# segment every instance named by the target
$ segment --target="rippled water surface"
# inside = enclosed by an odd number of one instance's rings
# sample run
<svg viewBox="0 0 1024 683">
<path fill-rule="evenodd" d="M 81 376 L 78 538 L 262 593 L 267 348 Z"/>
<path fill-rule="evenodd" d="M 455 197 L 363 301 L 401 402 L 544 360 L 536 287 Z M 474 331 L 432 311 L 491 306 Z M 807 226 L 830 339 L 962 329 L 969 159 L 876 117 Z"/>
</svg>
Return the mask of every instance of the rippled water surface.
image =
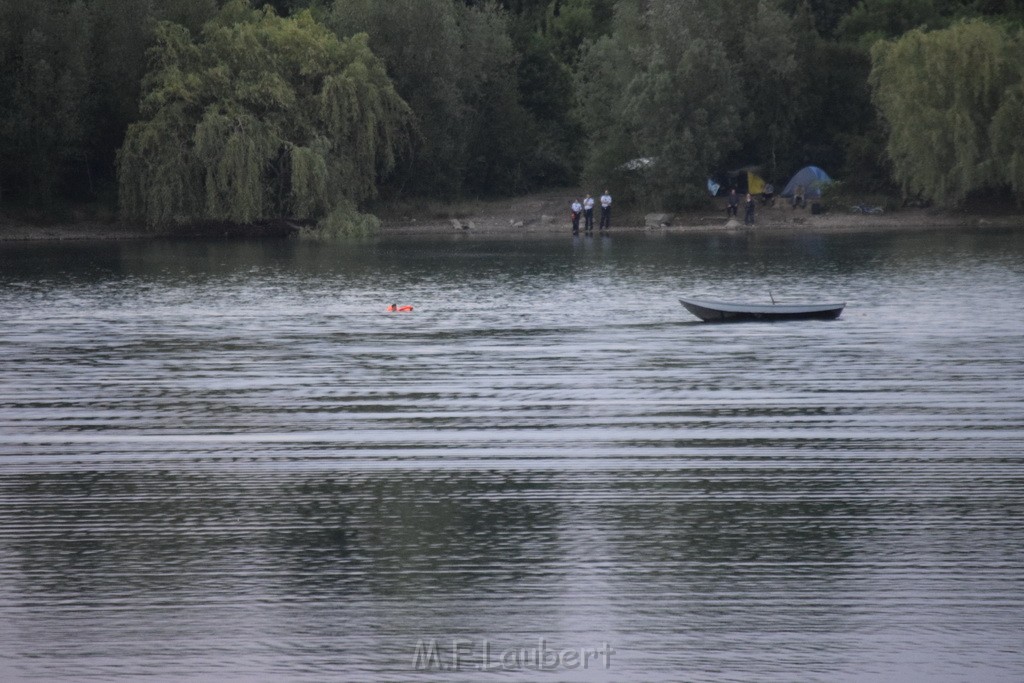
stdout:
<svg viewBox="0 0 1024 683">
<path fill-rule="evenodd" d="M 900 236 L 621 236 L 592 240 L 404 240 L 352 246 L 283 242 L 0 245 L 0 680 L 122 681 L 675 680 L 1021 681 L 1024 666 L 1024 233 L 920 233 Z M 697 322 L 676 302 L 685 293 L 767 301 L 769 289 L 777 300 L 844 299 L 849 305 L 839 321 L 710 325 Z M 416 306 L 412 314 L 385 314 L 390 302 Z"/>
</svg>

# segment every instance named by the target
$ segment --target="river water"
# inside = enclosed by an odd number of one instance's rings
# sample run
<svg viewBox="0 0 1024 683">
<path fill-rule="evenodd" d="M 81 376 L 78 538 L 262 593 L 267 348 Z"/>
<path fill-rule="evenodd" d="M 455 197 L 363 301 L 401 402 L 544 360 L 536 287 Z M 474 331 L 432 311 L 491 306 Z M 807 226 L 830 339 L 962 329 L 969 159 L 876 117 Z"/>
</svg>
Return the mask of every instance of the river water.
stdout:
<svg viewBox="0 0 1024 683">
<path fill-rule="evenodd" d="M 0 680 L 109 681 L 691 680 L 696 681 L 1021 681 L 1024 668 L 1024 232 L 920 232 L 902 235 L 622 235 L 593 239 L 409 238 L 343 246 L 292 241 L 0 244 Z M 777 300 L 846 300 L 840 320 L 714 325 L 697 322 L 676 301 L 684 293 L 768 302 L 769 290 Z M 412 314 L 387 314 L 391 302 L 416 306 Z"/>
</svg>

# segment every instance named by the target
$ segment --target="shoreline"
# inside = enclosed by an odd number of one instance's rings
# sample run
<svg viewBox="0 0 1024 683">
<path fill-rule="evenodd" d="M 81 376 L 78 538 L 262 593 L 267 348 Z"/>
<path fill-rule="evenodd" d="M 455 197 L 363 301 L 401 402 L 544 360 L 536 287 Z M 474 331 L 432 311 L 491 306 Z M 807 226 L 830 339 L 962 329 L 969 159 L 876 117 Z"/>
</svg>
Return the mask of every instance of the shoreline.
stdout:
<svg viewBox="0 0 1024 683">
<path fill-rule="evenodd" d="M 698 233 L 740 234 L 765 232 L 773 234 L 830 234 L 854 232 L 903 232 L 952 229 L 1024 228 L 1024 212 L 998 212 L 988 213 L 941 211 L 932 209 L 910 208 L 874 215 L 832 211 L 812 215 L 809 208 L 795 209 L 780 199 L 773 208 L 758 206 L 754 226 L 726 219 L 724 206 L 695 211 L 642 216 L 632 209 L 619 220 L 613 204 L 611 234 Z M 571 189 L 526 195 L 521 197 L 473 203 L 469 208 L 452 205 L 448 212 L 459 217 L 439 215 L 446 209 L 421 217 L 394 215 L 382 217 L 378 236 L 389 237 L 435 235 L 527 237 L 572 236 L 567 214 L 571 197 L 581 194 Z M 154 231 L 134 222 L 88 220 L 38 225 L 0 215 L 0 242 L 95 241 L 119 241 L 174 238 L 199 239 L 285 237 L 294 233 L 287 223 L 280 221 L 254 226 L 219 225 Z"/>
<path fill-rule="evenodd" d="M 727 220 L 724 198 L 717 198 L 712 208 L 674 213 L 667 225 L 651 224 L 648 219 L 659 214 L 642 214 L 634 209 L 619 218 L 613 204 L 611 234 L 666 233 L 740 234 L 762 232 L 776 234 L 826 234 L 850 232 L 902 232 L 943 229 L 998 228 L 1024 228 L 1024 212 L 967 212 L 917 208 L 909 208 L 874 215 L 837 211 L 812 214 L 810 208 L 793 209 L 785 199 L 778 198 L 774 206 L 764 207 L 758 204 L 754 226 Z M 383 220 L 380 234 L 389 236 L 462 234 L 473 235 L 540 236 L 545 235 L 572 236 L 567 209 L 573 197 L 584 193 L 571 189 L 544 192 L 508 200 L 496 200 L 484 203 L 464 217 L 428 217 L 417 219 L 406 216 L 393 216 Z M 595 223 L 600 214 L 595 209 Z"/>
<path fill-rule="evenodd" d="M 910 232 L 936 230 L 965 229 L 1024 228 L 1024 216 L 938 215 L 916 210 L 914 214 L 904 211 L 882 216 L 836 215 L 796 216 L 790 220 L 758 220 L 752 225 L 728 221 L 717 215 L 678 215 L 667 225 L 639 225 L 637 220 L 625 225 L 615 225 L 607 232 L 596 230 L 587 233 L 581 228 L 577 236 L 593 235 L 679 233 L 704 234 L 741 234 L 745 233 L 796 234 L 833 234 L 855 232 Z M 528 236 L 535 237 L 558 236 L 573 237 L 569 223 L 529 224 L 518 226 L 485 219 L 461 219 L 462 226 L 456 227 L 449 221 L 384 221 L 378 234 L 388 236 L 458 235 L 473 236 Z"/>
</svg>

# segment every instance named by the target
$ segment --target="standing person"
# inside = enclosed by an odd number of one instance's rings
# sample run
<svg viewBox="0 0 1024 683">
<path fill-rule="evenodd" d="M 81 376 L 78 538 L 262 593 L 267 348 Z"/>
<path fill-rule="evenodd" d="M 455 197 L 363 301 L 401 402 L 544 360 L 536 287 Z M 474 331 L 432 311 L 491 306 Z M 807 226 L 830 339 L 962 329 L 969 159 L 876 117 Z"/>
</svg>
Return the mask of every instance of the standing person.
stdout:
<svg viewBox="0 0 1024 683">
<path fill-rule="evenodd" d="M 751 194 L 747 192 L 746 196 L 745 209 L 745 224 L 752 225 L 755 221 L 755 211 L 756 203 Z"/>
<path fill-rule="evenodd" d="M 732 188 L 727 199 L 727 218 L 736 217 L 739 202 L 739 198 L 734 187 Z"/>
<path fill-rule="evenodd" d="M 585 221 L 585 232 L 592 232 L 594 227 L 593 222 L 593 209 L 595 202 L 591 195 L 587 194 L 584 200 L 583 205 Z"/>
<path fill-rule="evenodd" d="M 599 229 L 604 230 L 610 229 L 610 217 L 612 198 L 607 188 L 600 198 L 601 214 Z"/>
<path fill-rule="evenodd" d="M 574 199 L 571 205 L 572 234 L 577 235 L 579 232 L 579 226 L 580 216 L 583 208 L 578 199 Z"/>
</svg>

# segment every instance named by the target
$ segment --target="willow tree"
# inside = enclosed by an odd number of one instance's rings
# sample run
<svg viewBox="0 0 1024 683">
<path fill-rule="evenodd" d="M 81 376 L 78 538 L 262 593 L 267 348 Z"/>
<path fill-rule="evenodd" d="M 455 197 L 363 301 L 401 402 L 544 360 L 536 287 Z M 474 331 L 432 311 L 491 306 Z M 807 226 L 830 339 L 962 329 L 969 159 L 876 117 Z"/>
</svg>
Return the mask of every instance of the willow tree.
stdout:
<svg viewBox="0 0 1024 683">
<path fill-rule="evenodd" d="M 378 177 L 392 168 L 409 135 L 410 109 L 395 91 L 380 61 L 370 52 L 365 34 L 341 41 L 306 11 L 287 18 L 278 17 L 271 7 L 252 11 L 243 0 L 232 0 L 195 40 L 186 28 L 172 23 L 159 24 L 140 107 L 143 120 L 131 125 L 117 159 L 122 208 L 128 215 L 145 219 L 149 225 L 210 220 L 246 223 L 272 218 L 287 218 L 336 221 L 341 214 L 354 216 L 357 203 L 374 195 Z"/>
<path fill-rule="evenodd" d="M 892 160 L 895 178 L 908 194 L 919 195 L 945 205 L 959 205 L 972 191 L 998 189 L 1011 185 L 1016 186 L 1018 199 L 1024 196 L 1024 150 L 1019 142 L 1023 114 L 1021 92 L 1024 58 L 1023 41 L 1001 27 L 981 21 L 967 21 L 937 32 L 911 31 L 895 41 L 876 43 L 872 50 L 873 67 L 870 78 L 874 100 L 889 125 L 888 153 Z"/>
<path fill-rule="evenodd" d="M 1024 203 L 1024 77 L 1016 85 L 1005 92 L 1001 103 L 993 118 L 991 128 L 993 147 L 1000 151 L 1000 161 L 1005 179 L 1012 189 L 1018 203 Z"/>
</svg>

